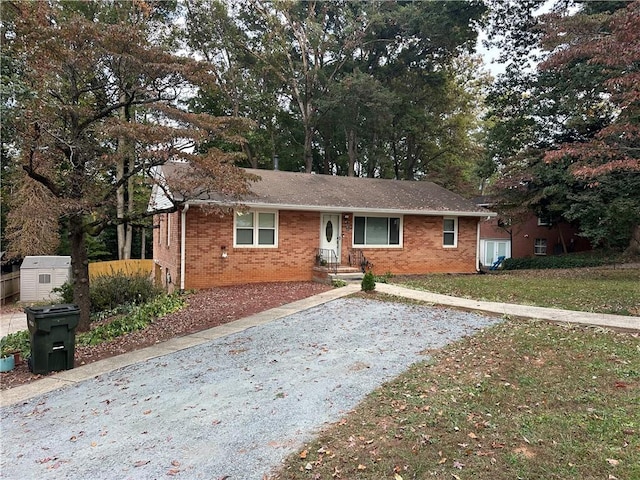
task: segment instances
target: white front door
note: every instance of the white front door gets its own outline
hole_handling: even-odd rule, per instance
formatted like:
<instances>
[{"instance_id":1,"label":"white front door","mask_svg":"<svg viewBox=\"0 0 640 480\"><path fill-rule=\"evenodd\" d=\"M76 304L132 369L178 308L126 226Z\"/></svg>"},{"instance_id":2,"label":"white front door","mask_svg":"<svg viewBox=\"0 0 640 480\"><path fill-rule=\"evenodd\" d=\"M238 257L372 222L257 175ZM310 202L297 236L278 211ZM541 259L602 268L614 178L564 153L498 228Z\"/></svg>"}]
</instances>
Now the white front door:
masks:
<instances>
[{"instance_id":1,"label":"white front door","mask_svg":"<svg viewBox=\"0 0 640 480\"><path fill-rule=\"evenodd\" d=\"M323 261L339 263L340 255L340 215L334 214L322 214L321 218L320 247L322 250ZM329 251L334 251L330 255Z\"/></svg>"}]
</instances>

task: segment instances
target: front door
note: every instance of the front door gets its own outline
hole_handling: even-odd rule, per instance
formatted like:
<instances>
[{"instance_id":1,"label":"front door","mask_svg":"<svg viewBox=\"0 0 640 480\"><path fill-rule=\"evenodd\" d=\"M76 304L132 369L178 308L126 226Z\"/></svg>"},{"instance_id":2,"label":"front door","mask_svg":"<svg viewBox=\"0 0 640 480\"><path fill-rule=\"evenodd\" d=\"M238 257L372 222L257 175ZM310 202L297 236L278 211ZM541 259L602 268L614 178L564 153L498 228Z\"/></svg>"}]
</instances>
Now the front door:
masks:
<instances>
[{"instance_id":1,"label":"front door","mask_svg":"<svg viewBox=\"0 0 640 480\"><path fill-rule=\"evenodd\" d=\"M340 215L334 214L322 214L321 229L321 235L320 247L322 250L322 259L334 263L339 263L340 255Z\"/></svg>"}]
</instances>

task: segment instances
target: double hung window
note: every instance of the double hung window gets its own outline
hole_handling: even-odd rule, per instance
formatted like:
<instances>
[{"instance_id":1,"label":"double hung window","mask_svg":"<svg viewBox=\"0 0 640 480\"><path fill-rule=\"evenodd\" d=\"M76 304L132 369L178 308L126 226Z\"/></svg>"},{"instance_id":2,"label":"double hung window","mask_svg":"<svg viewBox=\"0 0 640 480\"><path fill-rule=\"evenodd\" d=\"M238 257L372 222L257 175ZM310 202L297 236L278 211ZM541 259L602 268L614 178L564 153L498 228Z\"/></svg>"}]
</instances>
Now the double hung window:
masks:
<instances>
[{"instance_id":1,"label":"double hung window","mask_svg":"<svg viewBox=\"0 0 640 480\"><path fill-rule=\"evenodd\" d=\"M443 218L443 247L457 247L458 231L458 219L454 217L449 218Z\"/></svg>"},{"instance_id":2,"label":"double hung window","mask_svg":"<svg viewBox=\"0 0 640 480\"><path fill-rule=\"evenodd\" d=\"M250 211L248 212L236 212L235 217L234 240L234 245L238 247L273 247L277 246L277 212Z\"/></svg>"},{"instance_id":3,"label":"double hung window","mask_svg":"<svg viewBox=\"0 0 640 480\"><path fill-rule=\"evenodd\" d=\"M537 238L535 239L534 248L534 254L537 255L546 255L547 253L547 239L541 238Z\"/></svg>"}]
</instances>

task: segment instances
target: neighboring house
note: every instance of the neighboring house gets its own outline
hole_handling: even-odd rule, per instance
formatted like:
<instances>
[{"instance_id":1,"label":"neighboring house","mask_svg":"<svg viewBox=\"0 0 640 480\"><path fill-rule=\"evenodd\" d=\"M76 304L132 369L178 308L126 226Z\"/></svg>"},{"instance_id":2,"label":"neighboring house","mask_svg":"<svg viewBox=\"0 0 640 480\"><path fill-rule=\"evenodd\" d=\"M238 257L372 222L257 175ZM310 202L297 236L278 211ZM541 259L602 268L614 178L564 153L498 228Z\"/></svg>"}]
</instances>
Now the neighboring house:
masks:
<instances>
[{"instance_id":1,"label":"neighboring house","mask_svg":"<svg viewBox=\"0 0 640 480\"><path fill-rule=\"evenodd\" d=\"M251 193L237 203L220 196L209 196L188 201L176 213L156 215L154 219L154 258L157 278L170 289L198 289L251 282L292 281L308 281L320 278L323 267L337 270L349 264L359 270L365 260L377 273L420 274L433 272L474 273L478 268L479 220L495 214L431 182L344 177L279 171L246 169L248 173L259 175L261 179L251 184ZM165 184L163 188L154 187L149 209L156 210L169 206L167 195L172 195L172 178L179 178L191 167L183 163L170 163L158 168L157 173ZM206 206L227 207L228 214L207 212Z\"/></svg>"},{"instance_id":2,"label":"neighboring house","mask_svg":"<svg viewBox=\"0 0 640 480\"><path fill-rule=\"evenodd\" d=\"M566 245L567 252L591 251L591 244L584 238L579 236L577 228L566 222L551 222L550 219L540 218L532 213L524 219L506 226L502 217L495 217L482 221L480 227L480 261L483 266L488 267L500 256L507 258L520 258L536 256L554 255L564 253ZM493 208L493 201L487 197L479 197L473 202L478 206L486 208Z\"/></svg>"},{"instance_id":3,"label":"neighboring house","mask_svg":"<svg viewBox=\"0 0 640 480\"><path fill-rule=\"evenodd\" d=\"M61 287L64 283L69 281L71 277L71 256L25 256L20 268L20 302L26 302L55 300L60 296L53 292L53 289Z\"/></svg>"}]
</instances>

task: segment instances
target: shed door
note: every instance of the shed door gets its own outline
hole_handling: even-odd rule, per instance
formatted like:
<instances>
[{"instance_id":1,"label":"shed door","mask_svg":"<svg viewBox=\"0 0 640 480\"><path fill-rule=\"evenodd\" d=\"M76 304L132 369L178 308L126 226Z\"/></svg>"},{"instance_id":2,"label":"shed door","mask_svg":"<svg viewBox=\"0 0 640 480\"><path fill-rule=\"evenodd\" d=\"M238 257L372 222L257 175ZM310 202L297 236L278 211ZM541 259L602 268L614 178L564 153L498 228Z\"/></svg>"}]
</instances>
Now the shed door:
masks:
<instances>
[{"instance_id":1,"label":"shed door","mask_svg":"<svg viewBox=\"0 0 640 480\"><path fill-rule=\"evenodd\" d=\"M323 252L323 259L329 261L337 261L339 264L340 254L340 215L332 214L322 214L321 230L320 235L321 239L320 243L320 247L323 251L332 250L336 257L326 258L329 257L328 253Z\"/></svg>"}]
</instances>

